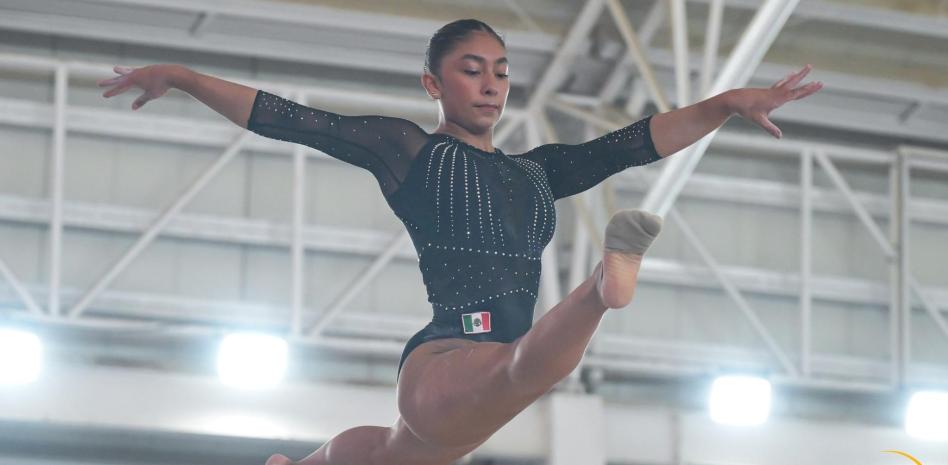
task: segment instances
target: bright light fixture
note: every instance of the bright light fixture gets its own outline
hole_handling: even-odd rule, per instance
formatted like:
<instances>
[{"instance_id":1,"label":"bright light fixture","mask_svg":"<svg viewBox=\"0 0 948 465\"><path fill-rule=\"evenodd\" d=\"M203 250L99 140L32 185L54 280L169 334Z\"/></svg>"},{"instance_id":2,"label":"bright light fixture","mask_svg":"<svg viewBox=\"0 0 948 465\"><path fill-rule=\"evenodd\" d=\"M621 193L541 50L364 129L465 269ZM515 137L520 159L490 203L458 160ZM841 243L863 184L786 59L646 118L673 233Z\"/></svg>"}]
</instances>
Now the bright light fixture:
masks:
<instances>
[{"instance_id":1,"label":"bright light fixture","mask_svg":"<svg viewBox=\"0 0 948 465\"><path fill-rule=\"evenodd\" d=\"M764 422L769 415L771 400L771 387L770 382L762 378L750 376L729 375L719 377L713 382L709 399L709 410L712 420L720 424L745 426L758 425Z\"/></svg>"},{"instance_id":2,"label":"bright light fixture","mask_svg":"<svg viewBox=\"0 0 948 465\"><path fill-rule=\"evenodd\" d=\"M274 386L282 380L286 368L288 347L287 343L281 338L264 334L248 333L234 333L225 337L221 343L218 354L218 372L221 379L227 385L245 389L260 389Z\"/></svg>"},{"instance_id":3,"label":"bright light fixture","mask_svg":"<svg viewBox=\"0 0 948 465\"><path fill-rule=\"evenodd\" d=\"M39 338L35 334L25 331L6 328L0 328L0 385L20 385L32 383L39 377L42 365L42 344Z\"/></svg>"},{"instance_id":4,"label":"bright light fixture","mask_svg":"<svg viewBox=\"0 0 948 465\"><path fill-rule=\"evenodd\" d=\"M905 430L907 434L918 439L938 441L948 441L948 392L942 391L918 391L913 394L909 402L905 419Z\"/></svg>"}]
</instances>

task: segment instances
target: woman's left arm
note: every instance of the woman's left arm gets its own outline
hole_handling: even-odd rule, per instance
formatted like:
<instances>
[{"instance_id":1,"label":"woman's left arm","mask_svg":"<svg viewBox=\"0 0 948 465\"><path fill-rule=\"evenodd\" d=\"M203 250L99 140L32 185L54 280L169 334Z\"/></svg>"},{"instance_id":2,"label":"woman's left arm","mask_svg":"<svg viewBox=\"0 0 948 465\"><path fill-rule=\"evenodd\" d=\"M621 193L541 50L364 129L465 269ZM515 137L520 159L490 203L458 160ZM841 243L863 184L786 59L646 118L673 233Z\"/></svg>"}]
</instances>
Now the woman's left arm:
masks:
<instances>
[{"instance_id":1,"label":"woman's left arm","mask_svg":"<svg viewBox=\"0 0 948 465\"><path fill-rule=\"evenodd\" d=\"M822 83L818 81L796 87L811 69L811 65L807 65L800 71L793 73L782 79L769 88L743 88L730 90L689 106L654 115L651 120L651 136L657 153L662 157L666 157L688 147L719 127L735 114L759 125L779 140L782 135L781 131L768 118L769 113L789 101L803 98L816 92L822 88Z\"/></svg>"}]
</instances>

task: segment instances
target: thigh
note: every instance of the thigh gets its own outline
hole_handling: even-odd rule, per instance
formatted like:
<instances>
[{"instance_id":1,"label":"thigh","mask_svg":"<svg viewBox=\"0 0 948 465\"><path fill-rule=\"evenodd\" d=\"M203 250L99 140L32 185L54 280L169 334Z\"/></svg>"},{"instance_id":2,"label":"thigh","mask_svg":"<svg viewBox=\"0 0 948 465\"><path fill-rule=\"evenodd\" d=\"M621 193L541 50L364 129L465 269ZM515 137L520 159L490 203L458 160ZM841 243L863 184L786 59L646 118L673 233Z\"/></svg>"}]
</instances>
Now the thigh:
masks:
<instances>
[{"instance_id":1,"label":"thigh","mask_svg":"<svg viewBox=\"0 0 948 465\"><path fill-rule=\"evenodd\" d=\"M387 465L448 465L479 447L486 439L470 444L458 446L443 446L430 444L417 437L400 416L389 430L389 434L380 463Z\"/></svg>"},{"instance_id":2,"label":"thigh","mask_svg":"<svg viewBox=\"0 0 948 465\"><path fill-rule=\"evenodd\" d=\"M455 346L433 344L427 347L419 346L406 360L398 386L398 409L408 427L424 442L445 446L461 446L485 440L539 396L518 391L510 380L509 367L515 343L459 341Z\"/></svg>"},{"instance_id":3,"label":"thigh","mask_svg":"<svg viewBox=\"0 0 948 465\"><path fill-rule=\"evenodd\" d=\"M413 400L418 397L423 397L427 395L419 390L425 383L424 375L431 371L432 366L442 366L449 361L441 355L479 343L461 338L442 338L425 342L417 346L404 360L396 388L400 405Z\"/></svg>"}]
</instances>

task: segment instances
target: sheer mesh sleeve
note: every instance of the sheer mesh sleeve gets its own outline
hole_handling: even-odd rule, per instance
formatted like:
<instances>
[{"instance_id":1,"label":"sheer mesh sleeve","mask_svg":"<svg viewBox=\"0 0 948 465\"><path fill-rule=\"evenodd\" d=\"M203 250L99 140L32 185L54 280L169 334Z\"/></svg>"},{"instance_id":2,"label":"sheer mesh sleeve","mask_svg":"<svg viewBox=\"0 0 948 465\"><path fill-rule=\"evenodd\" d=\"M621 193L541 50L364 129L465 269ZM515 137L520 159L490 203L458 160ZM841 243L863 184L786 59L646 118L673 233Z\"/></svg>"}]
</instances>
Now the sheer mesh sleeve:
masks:
<instances>
[{"instance_id":1,"label":"sheer mesh sleeve","mask_svg":"<svg viewBox=\"0 0 948 465\"><path fill-rule=\"evenodd\" d=\"M414 123L404 119L374 115L346 116L305 106L258 89L246 129L265 137L307 145L335 158L370 171L376 178L384 195L388 196L395 192L404 180L413 159L428 140L429 135Z\"/></svg>"},{"instance_id":2,"label":"sheer mesh sleeve","mask_svg":"<svg viewBox=\"0 0 948 465\"><path fill-rule=\"evenodd\" d=\"M534 161L542 166L546 174L555 200L586 191L610 176L632 166L644 165L661 159L654 146L650 131L651 115L629 125L582 144L547 144L539 146L521 155Z\"/></svg>"}]
</instances>

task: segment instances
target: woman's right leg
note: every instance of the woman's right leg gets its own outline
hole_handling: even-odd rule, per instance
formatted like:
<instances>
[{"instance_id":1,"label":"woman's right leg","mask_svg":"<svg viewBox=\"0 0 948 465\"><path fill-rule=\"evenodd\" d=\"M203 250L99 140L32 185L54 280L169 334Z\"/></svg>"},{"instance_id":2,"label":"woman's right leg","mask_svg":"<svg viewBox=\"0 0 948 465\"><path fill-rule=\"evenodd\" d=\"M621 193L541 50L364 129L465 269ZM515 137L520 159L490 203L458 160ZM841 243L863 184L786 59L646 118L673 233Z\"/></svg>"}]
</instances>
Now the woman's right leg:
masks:
<instances>
[{"instance_id":1,"label":"woman's right leg","mask_svg":"<svg viewBox=\"0 0 948 465\"><path fill-rule=\"evenodd\" d=\"M272 455L265 465L450 465L482 444L486 439L469 445L450 447L434 446L421 441L407 426L400 416L392 427L368 426L354 427L339 433L310 455L295 462L280 454Z\"/></svg>"}]
</instances>

